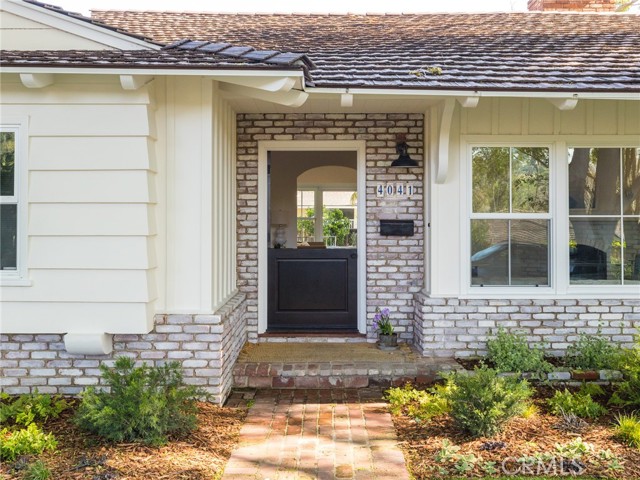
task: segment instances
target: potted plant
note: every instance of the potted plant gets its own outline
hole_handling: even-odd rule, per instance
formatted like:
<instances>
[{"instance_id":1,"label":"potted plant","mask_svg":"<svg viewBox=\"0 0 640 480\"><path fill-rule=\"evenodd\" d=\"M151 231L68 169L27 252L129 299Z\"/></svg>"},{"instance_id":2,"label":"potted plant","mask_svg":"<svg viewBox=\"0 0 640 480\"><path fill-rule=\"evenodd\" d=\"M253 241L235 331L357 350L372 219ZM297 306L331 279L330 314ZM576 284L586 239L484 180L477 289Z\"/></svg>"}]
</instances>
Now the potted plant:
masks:
<instances>
[{"instance_id":1,"label":"potted plant","mask_svg":"<svg viewBox=\"0 0 640 480\"><path fill-rule=\"evenodd\" d=\"M374 318L374 326L379 337L378 347L382 350L392 350L396 349L398 345L397 340L397 335L394 331L394 327L390 320L390 312L388 308L381 309L377 306Z\"/></svg>"}]
</instances>

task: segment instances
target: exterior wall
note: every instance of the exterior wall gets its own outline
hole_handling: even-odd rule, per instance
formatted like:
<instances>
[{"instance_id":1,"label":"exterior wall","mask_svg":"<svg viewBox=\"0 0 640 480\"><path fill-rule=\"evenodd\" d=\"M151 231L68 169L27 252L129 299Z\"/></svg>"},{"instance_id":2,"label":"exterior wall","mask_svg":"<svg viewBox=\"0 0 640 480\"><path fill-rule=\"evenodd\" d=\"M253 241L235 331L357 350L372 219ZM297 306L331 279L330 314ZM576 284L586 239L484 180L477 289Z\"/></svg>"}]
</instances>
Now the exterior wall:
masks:
<instances>
[{"instance_id":1,"label":"exterior wall","mask_svg":"<svg viewBox=\"0 0 640 480\"><path fill-rule=\"evenodd\" d=\"M617 146L622 142L637 144L640 137L640 108L637 102L580 100L574 110L562 111L543 99L482 98L475 109L456 107L451 128L449 148L449 172L445 183L439 185L431 178L428 189L428 220L431 224L428 267L429 285L428 293L434 297L456 297L465 294L466 285L462 277L464 242L465 237L461 217L465 208L464 200L468 197L464 180L469 168L469 161L465 147L466 142L494 143L517 142L535 142L550 146L556 159L556 167L563 167L567 142L579 142L589 144L604 142ZM559 208L566 198L552 198L552 202ZM430 143L438 142L436 138L431 138ZM435 170L432 159L431 171ZM552 214L560 215L559 209ZM558 295L568 293L557 291Z\"/></svg>"},{"instance_id":2,"label":"exterior wall","mask_svg":"<svg viewBox=\"0 0 640 480\"><path fill-rule=\"evenodd\" d=\"M149 86L136 91L123 91L116 78L60 77L53 86L42 89L26 89L14 75L2 75L2 118L17 117L28 118L28 157L21 159L28 164L28 226L27 285L2 286L2 331L14 333L65 333L70 331L92 333L147 333L153 324L154 304L157 298L156 221L157 214L154 100Z\"/></svg>"},{"instance_id":3,"label":"exterior wall","mask_svg":"<svg viewBox=\"0 0 640 480\"><path fill-rule=\"evenodd\" d=\"M426 356L459 356L482 355L486 350L486 337L499 327L526 332L531 343L544 342L552 354L559 355L583 332L593 334L599 332L615 343L629 346L640 325L640 303L637 293L616 294L616 290L587 286L573 287L554 285L552 293L512 294L508 288L470 291L465 283L464 272L468 266L465 246L466 210L464 202L467 197L465 177L469 168L466 143L487 143L532 142L550 146L555 162L552 166L551 194L553 207L551 213L555 222L568 215L567 198L554 195L554 181L559 185L567 182L566 174L562 175L568 144L625 146L638 144L640 136L640 109L637 102L580 100L573 111L561 111L544 99L481 99L476 109L464 109L457 106L453 120L449 148L449 174L444 184L435 184L432 178L429 188L428 217L431 222L427 289L416 296L416 310L414 320L414 345ZM562 255L566 255L566 265L569 265L568 252L554 244L552 273L563 265ZM552 227L564 231L563 223L552 223ZM636 244L630 235L629 242Z\"/></svg>"},{"instance_id":4,"label":"exterior wall","mask_svg":"<svg viewBox=\"0 0 640 480\"><path fill-rule=\"evenodd\" d=\"M3 376L8 377L7 391L16 393L32 386L72 394L97 381L97 366L123 353L145 361L182 360L189 382L208 387L218 401L223 401L232 384L232 366L246 340L244 296L236 291L235 140L236 115L217 92L217 83L203 78L157 79L136 91L123 91L117 77L60 77L55 84L44 89L25 89L16 76L6 75L2 83L3 118L18 116L28 118L28 224L27 285L2 287ZM73 356L64 351L63 333L114 333L114 353L107 357Z\"/></svg>"},{"instance_id":5,"label":"exterior wall","mask_svg":"<svg viewBox=\"0 0 640 480\"><path fill-rule=\"evenodd\" d=\"M246 325L244 318L246 306L243 295L237 294L213 315L164 315L156 317L156 325L150 333L141 335L129 334L115 335L113 356L94 356L72 355L65 352L61 334L34 334L0 335L0 366L2 370L0 381L1 390L12 395L33 392L36 388L41 393L57 393L75 396L88 386L97 386L101 384L99 365L113 365L113 357L128 356L149 365L158 365L168 361L178 361L182 364L185 383L199 386L210 393L214 402L221 404L229 394L233 382L232 369L240 351L246 340Z\"/></svg>"},{"instance_id":6,"label":"exterior wall","mask_svg":"<svg viewBox=\"0 0 640 480\"><path fill-rule=\"evenodd\" d=\"M158 124L165 132L166 142L162 149L166 164L166 219L159 229L166 240L166 273L162 276L164 296L158 304L157 311L164 313L181 313L192 312L209 314L219 308L236 293L236 272L235 145L235 113L217 93L217 83L202 77L168 78L165 89L159 89Z\"/></svg>"},{"instance_id":7,"label":"exterior wall","mask_svg":"<svg viewBox=\"0 0 640 480\"><path fill-rule=\"evenodd\" d=\"M528 0L528 11L573 11L596 12L614 12L617 7L615 0L532 0Z\"/></svg>"},{"instance_id":8,"label":"exterior wall","mask_svg":"<svg viewBox=\"0 0 640 480\"><path fill-rule=\"evenodd\" d=\"M17 0L1 0L0 5L0 43L5 50L97 50L110 49L129 50L158 48L142 40L91 24L85 21L48 10L40 6L34 5Z\"/></svg>"},{"instance_id":9,"label":"exterior wall","mask_svg":"<svg viewBox=\"0 0 640 480\"><path fill-rule=\"evenodd\" d=\"M395 150L397 133L406 133L411 157L421 161L423 153L423 114L239 114L238 122L238 287L247 297L249 340L255 343L258 339L258 273L258 188L257 181L259 141L296 140L366 140L367 285L368 335L371 342L377 337L370 327L376 306L388 306L392 312L392 319L402 340L411 341L413 337L413 294L421 288L423 281L423 251L424 233L422 188L411 200L390 200L375 197L376 183L402 181L422 185L423 169L389 171L390 162L398 156ZM379 219L411 219L415 221L416 233L414 237L380 237L379 232Z\"/></svg>"},{"instance_id":10,"label":"exterior wall","mask_svg":"<svg viewBox=\"0 0 640 480\"><path fill-rule=\"evenodd\" d=\"M582 299L524 299L496 300L431 298L421 293L416 295L415 330L415 348L425 356L442 357L459 357L480 356L486 354L486 340L501 327L509 331L525 332L530 344L543 344L549 355L562 355L571 343L578 339L580 333L597 334L625 347L631 347L640 326L640 299L614 300Z\"/></svg>"}]
</instances>

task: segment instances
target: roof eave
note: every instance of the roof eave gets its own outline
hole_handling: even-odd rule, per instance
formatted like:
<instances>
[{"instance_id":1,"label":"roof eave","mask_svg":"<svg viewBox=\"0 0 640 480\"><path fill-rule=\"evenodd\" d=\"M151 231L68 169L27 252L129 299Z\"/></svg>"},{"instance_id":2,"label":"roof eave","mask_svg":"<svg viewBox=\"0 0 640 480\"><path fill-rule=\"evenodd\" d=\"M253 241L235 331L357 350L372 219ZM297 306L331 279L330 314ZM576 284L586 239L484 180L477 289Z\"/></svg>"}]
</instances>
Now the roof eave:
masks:
<instances>
[{"instance_id":1,"label":"roof eave","mask_svg":"<svg viewBox=\"0 0 640 480\"><path fill-rule=\"evenodd\" d=\"M465 97L471 96L484 97L510 97L533 98L552 98L603 99L635 100L640 102L640 89L582 89L578 90L558 89L495 88L485 89L471 87L454 89L450 88L398 87L336 87L322 87L308 87L306 91L311 94L329 94L333 95L347 93L355 95L380 95L413 96Z\"/></svg>"}]
</instances>

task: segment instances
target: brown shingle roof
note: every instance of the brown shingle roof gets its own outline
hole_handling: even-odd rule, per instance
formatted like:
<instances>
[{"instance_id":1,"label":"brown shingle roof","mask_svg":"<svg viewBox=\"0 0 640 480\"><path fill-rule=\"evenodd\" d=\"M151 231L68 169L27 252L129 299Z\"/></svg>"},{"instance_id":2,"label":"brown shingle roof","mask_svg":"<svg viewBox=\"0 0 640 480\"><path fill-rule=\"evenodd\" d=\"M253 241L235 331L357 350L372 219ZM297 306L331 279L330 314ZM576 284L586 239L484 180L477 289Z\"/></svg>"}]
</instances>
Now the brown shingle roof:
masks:
<instances>
[{"instance_id":1,"label":"brown shingle roof","mask_svg":"<svg viewBox=\"0 0 640 480\"><path fill-rule=\"evenodd\" d=\"M480 90L599 91L640 91L640 15L627 14L509 13L475 14L342 15L230 14L150 12L92 11L93 17L112 25L167 43L183 38L250 46L257 49L306 53L317 68L310 72L315 85L321 87L378 87Z\"/></svg>"}]
</instances>

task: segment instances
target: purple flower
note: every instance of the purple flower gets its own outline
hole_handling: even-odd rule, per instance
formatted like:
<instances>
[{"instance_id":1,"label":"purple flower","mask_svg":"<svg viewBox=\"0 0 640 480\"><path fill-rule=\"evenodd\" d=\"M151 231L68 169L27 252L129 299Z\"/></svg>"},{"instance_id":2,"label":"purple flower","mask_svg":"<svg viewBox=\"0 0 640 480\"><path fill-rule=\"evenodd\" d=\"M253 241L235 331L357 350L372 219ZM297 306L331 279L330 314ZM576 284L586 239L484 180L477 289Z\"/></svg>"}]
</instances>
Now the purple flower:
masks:
<instances>
[{"instance_id":1,"label":"purple flower","mask_svg":"<svg viewBox=\"0 0 640 480\"><path fill-rule=\"evenodd\" d=\"M374 317L374 320L376 323L380 321L382 318L380 313L376 313Z\"/></svg>"},{"instance_id":2,"label":"purple flower","mask_svg":"<svg viewBox=\"0 0 640 480\"><path fill-rule=\"evenodd\" d=\"M383 316L388 316L390 314L390 310L387 308L383 308L381 312Z\"/></svg>"}]
</instances>

